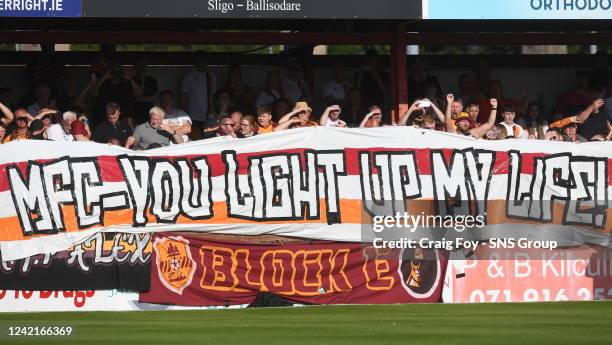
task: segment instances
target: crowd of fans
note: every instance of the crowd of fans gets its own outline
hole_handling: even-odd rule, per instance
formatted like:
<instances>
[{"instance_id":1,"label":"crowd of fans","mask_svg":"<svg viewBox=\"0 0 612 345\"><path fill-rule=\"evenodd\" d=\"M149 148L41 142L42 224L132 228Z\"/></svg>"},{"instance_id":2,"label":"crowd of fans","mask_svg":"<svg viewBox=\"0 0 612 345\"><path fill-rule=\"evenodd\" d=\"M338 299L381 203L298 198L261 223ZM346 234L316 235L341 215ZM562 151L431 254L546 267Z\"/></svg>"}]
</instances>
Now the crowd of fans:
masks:
<instances>
[{"instance_id":1,"label":"crowd of fans","mask_svg":"<svg viewBox=\"0 0 612 345\"><path fill-rule=\"evenodd\" d=\"M518 138L576 142L612 140L612 80L606 54L598 54L598 63L589 71L577 71L575 87L559 95L557 104L547 111L536 102L531 102L525 92L521 101L504 96L501 80L490 79L490 68L486 62L481 63L473 75L459 75L456 92L443 95L438 78L429 73L423 61L417 61L407 81L411 103L409 110L395 121L385 110L388 103L389 75L376 66L376 52L369 50L366 55L363 66L352 80L345 79L342 65L332 66L332 78L320 90L325 109L320 116L313 116L311 89L303 78L298 59L290 58L284 71L270 70L260 91L243 83L241 66L231 66L224 84L217 86L217 80L209 70L206 53L197 54L194 67L182 78L179 96L168 90L158 90L157 80L147 73L147 62L141 59L134 67L123 67L104 53L90 68L90 80L83 87L61 66L44 63L34 69L33 85L20 102L15 102L11 86L0 86L0 141L4 143L15 140L93 141L142 150L221 136L242 138L295 128L316 126L369 128L384 126L411 126L431 130L445 131L488 140Z\"/></svg>"}]
</instances>

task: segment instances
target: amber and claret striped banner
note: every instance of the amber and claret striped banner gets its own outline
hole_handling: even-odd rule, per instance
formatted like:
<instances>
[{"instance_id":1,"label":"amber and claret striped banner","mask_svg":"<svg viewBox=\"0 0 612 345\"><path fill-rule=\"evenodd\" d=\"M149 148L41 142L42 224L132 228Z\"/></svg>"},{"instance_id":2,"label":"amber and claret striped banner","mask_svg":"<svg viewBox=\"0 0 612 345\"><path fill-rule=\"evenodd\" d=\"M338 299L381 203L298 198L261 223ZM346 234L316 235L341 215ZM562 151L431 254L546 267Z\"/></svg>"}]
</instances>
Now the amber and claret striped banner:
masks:
<instances>
[{"instance_id":1,"label":"amber and claret striped banner","mask_svg":"<svg viewBox=\"0 0 612 345\"><path fill-rule=\"evenodd\" d=\"M245 139L219 138L139 152L102 144L22 141L3 144L0 153L0 250L4 261L64 250L100 231L123 232L188 231L244 235L274 235L333 241L360 242L364 223L371 222L372 206L388 201L424 200L433 203L432 213L447 214L455 212L457 201L466 201L471 214L485 216L487 224L532 229L547 228L562 231L580 230L583 239L605 246L611 230L610 208L612 165L612 146L608 143L589 143L579 144L526 140L485 141L444 133L404 127L386 127L375 129L337 129L319 127L291 130Z\"/></svg>"}]
</instances>

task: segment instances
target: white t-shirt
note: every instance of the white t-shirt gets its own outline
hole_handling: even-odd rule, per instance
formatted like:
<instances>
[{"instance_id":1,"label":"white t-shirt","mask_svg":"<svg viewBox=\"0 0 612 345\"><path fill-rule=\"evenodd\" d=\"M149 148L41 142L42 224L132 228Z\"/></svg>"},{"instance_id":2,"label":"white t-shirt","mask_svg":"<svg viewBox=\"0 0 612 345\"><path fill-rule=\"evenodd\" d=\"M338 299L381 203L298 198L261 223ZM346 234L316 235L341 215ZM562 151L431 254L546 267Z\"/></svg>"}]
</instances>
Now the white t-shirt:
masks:
<instances>
[{"instance_id":1,"label":"white t-shirt","mask_svg":"<svg viewBox=\"0 0 612 345\"><path fill-rule=\"evenodd\" d=\"M200 121L206 121L208 113L208 89L206 73L201 72L194 69L187 74L182 81L181 86L181 92L187 94L188 98L187 110L193 120ZM213 78L210 74L209 78Z\"/></svg>"},{"instance_id":2,"label":"white t-shirt","mask_svg":"<svg viewBox=\"0 0 612 345\"><path fill-rule=\"evenodd\" d=\"M516 138L528 138L528 133L519 125L515 123L511 125L509 125L504 122L500 122L499 124L503 125L506 129L507 135L509 136L513 136ZM514 134L514 128L518 128L518 134L516 137Z\"/></svg>"},{"instance_id":3,"label":"white t-shirt","mask_svg":"<svg viewBox=\"0 0 612 345\"><path fill-rule=\"evenodd\" d=\"M75 141L75 140L72 134L66 133L61 125L62 124L53 124L46 130L47 132L47 137L49 140L58 141Z\"/></svg>"},{"instance_id":4,"label":"white t-shirt","mask_svg":"<svg viewBox=\"0 0 612 345\"><path fill-rule=\"evenodd\" d=\"M325 122L325 127L346 127L346 123L340 119L335 120L337 121L332 121L334 120L328 118L326 124Z\"/></svg>"},{"instance_id":5,"label":"white t-shirt","mask_svg":"<svg viewBox=\"0 0 612 345\"><path fill-rule=\"evenodd\" d=\"M322 91L323 99L328 100L326 99L331 98L335 100L344 100L346 97L345 89L343 85L336 82L335 80L331 80L324 85Z\"/></svg>"},{"instance_id":6,"label":"white t-shirt","mask_svg":"<svg viewBox=\"0 0 612 345\"><path fill-rule=\"evenodd\" d=\"M171 113L166 113L163 122L168 124L172 126L182 126L186 124L191 124L192 122L190 115L183 111L184 110L174 108ZM184 143L190 141L188 135L181 135Z\"/></svg>"}]
</instances>

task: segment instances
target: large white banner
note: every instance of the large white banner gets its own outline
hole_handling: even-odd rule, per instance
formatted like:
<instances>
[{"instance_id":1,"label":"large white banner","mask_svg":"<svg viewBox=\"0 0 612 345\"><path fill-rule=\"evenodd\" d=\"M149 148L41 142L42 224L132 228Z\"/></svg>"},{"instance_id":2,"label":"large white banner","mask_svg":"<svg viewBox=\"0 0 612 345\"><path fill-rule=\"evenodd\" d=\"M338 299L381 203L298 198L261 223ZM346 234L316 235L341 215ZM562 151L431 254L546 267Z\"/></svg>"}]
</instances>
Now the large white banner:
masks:
<instances>
[{"instance_id":1,"label":"large white banner","mask_svg":"<svg viewBox=\"0 0 612 345\"><path fill-rule=\"evenodd\" d=\"M101 144L25 141L3 144L0 150L0 251L4 261L66 249L97 232L195 231L245 235L269 234L335 241L363 241L364 224L383 219L380 214L394 215L411 213L424 215L428 212L411 210L407 201L424 201L433 205L429 212L441 216L462 214L481 218L495 234L510 229L521 232L547 231L555 233L562 245L572 245L576 242L609 245L612 226L610 211L612 147L609 143L589 143L581 144L528 140L484 141L446 133L403 127L389 127L374 129L337 129L319 127L292 130L244 139L219 138L141 152ZM412 219L415 224L426 217Z\"/></svg>"}]
</instances>

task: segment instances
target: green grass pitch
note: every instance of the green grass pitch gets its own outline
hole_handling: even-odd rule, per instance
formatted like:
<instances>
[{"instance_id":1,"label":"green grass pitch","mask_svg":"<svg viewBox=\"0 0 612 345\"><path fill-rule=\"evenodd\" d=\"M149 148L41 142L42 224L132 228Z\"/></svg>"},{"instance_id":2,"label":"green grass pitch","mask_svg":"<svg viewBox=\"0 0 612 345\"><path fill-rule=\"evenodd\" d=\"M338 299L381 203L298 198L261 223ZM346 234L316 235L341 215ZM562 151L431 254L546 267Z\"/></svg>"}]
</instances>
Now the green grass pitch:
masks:
<instances>
[{"instance_id":1,"label":"green grass pitch","mask_svg":"<svg viewBox=\"0 0 612 345\"><path fill-rule=\"evenodd\" d=\"M133 344L171 344L175 345L192 344L237 344L262 345L311 344L315 345L340 344L464 344L469 345L496 344L612 344L612 301L606 302L577 302L555 303L447 305L438 304L398 305L322 306L196 311L46 313L18 314L0 313L0 344ZM24 326L71 325L76 333L69 337L8 337L7 326Z\"/></svg>"}]
</instances>

